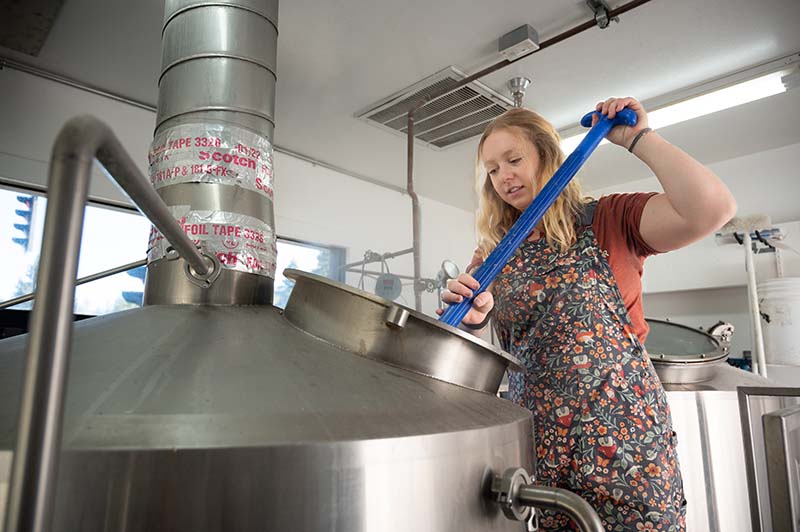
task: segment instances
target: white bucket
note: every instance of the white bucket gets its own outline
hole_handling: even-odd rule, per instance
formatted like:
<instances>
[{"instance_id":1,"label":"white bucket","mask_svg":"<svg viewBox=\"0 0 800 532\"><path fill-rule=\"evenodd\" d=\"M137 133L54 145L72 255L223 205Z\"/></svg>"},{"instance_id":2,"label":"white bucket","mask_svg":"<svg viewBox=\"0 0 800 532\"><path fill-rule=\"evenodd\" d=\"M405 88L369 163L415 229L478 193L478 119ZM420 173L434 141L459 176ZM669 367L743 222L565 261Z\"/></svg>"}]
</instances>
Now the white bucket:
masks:
<instances>
[{"instance_id":1,"label":"white bucket","mask_svg":"<svg viewBox=\"0 0 800 532\"><path fill-rule=\"evenodd\" d=\"M757 287L760 311L762 315L762 323L766 360L768 364L776 364L800 366L800 277L774 279L760 282Z\"/></svg>"}]
</instances>

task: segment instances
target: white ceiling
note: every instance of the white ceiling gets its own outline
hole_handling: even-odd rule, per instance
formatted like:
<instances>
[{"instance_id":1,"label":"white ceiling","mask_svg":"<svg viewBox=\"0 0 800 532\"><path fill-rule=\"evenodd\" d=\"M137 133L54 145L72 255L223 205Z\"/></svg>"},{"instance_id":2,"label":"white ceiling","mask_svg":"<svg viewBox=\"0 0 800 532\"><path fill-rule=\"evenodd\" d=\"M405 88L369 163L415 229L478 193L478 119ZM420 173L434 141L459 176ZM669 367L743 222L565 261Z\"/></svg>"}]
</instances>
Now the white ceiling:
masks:
<instances>
[{"instance_id":1,"label":"white ceiling","mask_svg":"<svg viewBox=\"0 0 800 532\"><path fill-rule=\"evenodd\" d=\"M501 2L450 0L284 0L280 7L276 126L275 142L281 146L396 186L405 187L405 140L352 117L356 111L451 64L469 73L496 61L496 39L524 22L536 27L543 41L592 17L583 0L508 0ZM571 125L597 101L610 96L632 95L645 101L767 61L800 52L800 0L654 0L621 16L620 23L603 30L596 27L537 53L482 80L505 95L505 81L519 74L534 79L524 103L552 120L559 129ZM127 97L155 105L160 57L160 26L163 14L163 0L67 0L38 59L1 48L1 54ZM663 129L662 134L708 163L800 142L800 89L795 91ZM421 195L467 209L473 208L472 178L476 139L441 152L419 145L416 150L416 188ZM646 168L622 150L603 145L581 171L586 188L594 189L649 176Z\"/></svg>"}]
</instances>

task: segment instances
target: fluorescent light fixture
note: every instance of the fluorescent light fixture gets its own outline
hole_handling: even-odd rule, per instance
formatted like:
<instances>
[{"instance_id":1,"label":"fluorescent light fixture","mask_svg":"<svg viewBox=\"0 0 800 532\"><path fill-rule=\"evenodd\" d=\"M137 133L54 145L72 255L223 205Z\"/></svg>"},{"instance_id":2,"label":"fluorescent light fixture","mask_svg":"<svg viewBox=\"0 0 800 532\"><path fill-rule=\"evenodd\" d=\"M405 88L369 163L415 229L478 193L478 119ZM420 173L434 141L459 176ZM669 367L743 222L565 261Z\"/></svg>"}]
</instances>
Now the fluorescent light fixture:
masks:
<instances>
[{"instance_id":1,"label":"fluorescent light fixture","mask_svg":"<svg viewBox=\"0 0 800 532\"><path fill-rule=\"evenodd\" d=\"M787 91L795 88L800 87L800 67L796 67L787 74L781 78L783 84Z\"/></svg>"},{"instance_id":2,"label":"fluorescent light fixture","mask_svg":"<svg viewBox=\"0 0 800 532\"><path fill-rule=\"evenodd\" d=\"M696 97L648 113L650 127L659 128L674 124L754 101L786 91L781 81L783 72L776 72Z\"/></svg>"},{"instance_id":3,"label":"fluorescent light fixture","mask_svg":"<svg viewBox=\"0 0 800 532\"><path fill-rule=\"evenodd\" d=\"M678 123L757 100L787 91L781 79L787 72L783 70L765 75L705 94L697 96L648 112L649 126L655 129ZM561 145L562 150L567 154L571 153L585 136L585 132L562 140ZM609 142L604 139L603 143Z\"/></svg>"}]
</instances>

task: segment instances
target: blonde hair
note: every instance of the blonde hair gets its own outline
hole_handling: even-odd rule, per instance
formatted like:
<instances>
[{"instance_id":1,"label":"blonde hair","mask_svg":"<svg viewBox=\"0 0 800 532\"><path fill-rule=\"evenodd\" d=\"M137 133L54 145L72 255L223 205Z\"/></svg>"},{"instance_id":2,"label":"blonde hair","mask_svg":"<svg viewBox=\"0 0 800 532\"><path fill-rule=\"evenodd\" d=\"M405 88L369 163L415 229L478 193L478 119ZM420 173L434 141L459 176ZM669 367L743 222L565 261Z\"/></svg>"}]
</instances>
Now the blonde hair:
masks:
<instances>
[{"instance_id":1,"label":"blonde hair","mask_svg":"<svg viewBox=\"0 0 800 532\"><path fill-rule=\"evenodd\" d=\"M492 251L522 213L499 198L481 161L481 153L486 140L494 131L507 130L530 142L537 151L539 158L538 175L532 177L532 185L537 194L550 179L564 161L564 155L560 148L560 137L553 125L536 113L526 109L515 108L504 113L487 126L478 144L476 167L476 188L479 200L476 223L479 253L484 259ZM551 247L565 251L576 241L575 219L589 198L583 198L579 184L574 178L559 196L543 217L544 235Z\"/></svg>"}]
</instances>

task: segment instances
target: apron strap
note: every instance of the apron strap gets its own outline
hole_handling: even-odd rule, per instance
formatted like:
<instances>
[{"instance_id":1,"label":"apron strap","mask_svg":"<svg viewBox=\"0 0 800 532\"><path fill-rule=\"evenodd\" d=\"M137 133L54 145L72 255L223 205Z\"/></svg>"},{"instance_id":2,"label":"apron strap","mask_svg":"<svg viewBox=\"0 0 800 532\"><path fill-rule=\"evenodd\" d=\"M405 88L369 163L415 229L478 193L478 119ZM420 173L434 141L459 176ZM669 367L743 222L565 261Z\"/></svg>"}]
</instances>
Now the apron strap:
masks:
<instances>
[{"instance_id":1,"label":"apron strap","mask_svg":"<svg viewBox=\"0 0 800 532\"><path fill-rule=\"evenodd\" d=\"M578 217L578 225L582 227L589 226L593 224L595 210L597 205L597 200L594 200L589 203L585 204L583 210Z\"/></svg>"}]
</instances>

